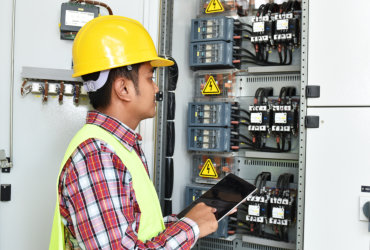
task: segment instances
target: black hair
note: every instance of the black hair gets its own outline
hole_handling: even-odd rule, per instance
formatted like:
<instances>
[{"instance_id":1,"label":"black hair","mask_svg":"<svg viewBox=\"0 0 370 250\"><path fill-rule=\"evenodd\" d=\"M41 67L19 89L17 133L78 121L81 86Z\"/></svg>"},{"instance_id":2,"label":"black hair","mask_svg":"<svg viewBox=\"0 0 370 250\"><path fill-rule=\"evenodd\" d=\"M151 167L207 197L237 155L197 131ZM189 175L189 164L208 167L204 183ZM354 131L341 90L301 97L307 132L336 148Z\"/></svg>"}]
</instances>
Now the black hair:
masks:
<instances>
[{"instance_id":1,"label":"black hair","mask_svg":"<svg viewBox=\"0 0 370 250\"><path fill-rule=\"evenodd\" d=\"M119 77L124 77L133 82L136 92L136 94L139 94L138 81L138 72L140 67L142 63L140 63L131 65L132 70L129 70L127 66L120 67L111 69L109 73L108 78L104 86L99 89L95 92L88 92L89 100L90 98L90 103L94 109L102 108L106 108L110 104L111 100L112 85L115 80ZM96 80L99 78L100 72L96 72L81 76L83 81Z\"/></svg>"}]
</instances>

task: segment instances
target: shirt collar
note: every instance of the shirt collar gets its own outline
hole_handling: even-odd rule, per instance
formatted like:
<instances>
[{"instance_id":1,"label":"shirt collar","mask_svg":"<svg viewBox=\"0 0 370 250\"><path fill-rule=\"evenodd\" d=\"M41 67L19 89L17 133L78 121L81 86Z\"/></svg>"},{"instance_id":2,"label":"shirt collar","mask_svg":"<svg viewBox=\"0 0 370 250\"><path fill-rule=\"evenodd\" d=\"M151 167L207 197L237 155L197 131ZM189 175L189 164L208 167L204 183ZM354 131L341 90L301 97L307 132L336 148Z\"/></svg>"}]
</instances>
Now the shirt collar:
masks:
<instances>
[{"instance_id":1,"label":"shirt collar","mask_svg":"<svg viewBox=\"0 0 370 250\"><path fill-rule=\"evenodd\" d=\"M101 127L106 130L112 134L130 151L131 151L135 144L140 142L142 139L140 135L123 123L112 117L102 113L98 111L88 111L86 119L86 124L92 124Z\"/></svg>"}]
</instances>

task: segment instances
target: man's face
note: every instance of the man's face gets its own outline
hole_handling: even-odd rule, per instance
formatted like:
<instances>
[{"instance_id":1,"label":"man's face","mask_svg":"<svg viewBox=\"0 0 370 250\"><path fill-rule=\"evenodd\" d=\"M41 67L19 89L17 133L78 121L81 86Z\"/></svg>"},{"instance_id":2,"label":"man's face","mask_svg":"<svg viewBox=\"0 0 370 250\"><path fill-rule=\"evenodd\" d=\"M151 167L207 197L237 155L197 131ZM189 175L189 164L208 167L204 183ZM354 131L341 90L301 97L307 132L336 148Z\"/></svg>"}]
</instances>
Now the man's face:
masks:
<instances>
[{"instance_id":1,"label":"man's face","mask_svg":"<svg viewBox=\"0 0 370 250\"><path fill-rule=\"evenodd\" d=\"M141 120L154 117L155 115L156 104L155 101L155 94L159 91L158 87L153 80L153 67L148 62L141 65L138 72L138 86L139 92L134 99L134 103L137 114Z\"/></svg>"}]
</instances>

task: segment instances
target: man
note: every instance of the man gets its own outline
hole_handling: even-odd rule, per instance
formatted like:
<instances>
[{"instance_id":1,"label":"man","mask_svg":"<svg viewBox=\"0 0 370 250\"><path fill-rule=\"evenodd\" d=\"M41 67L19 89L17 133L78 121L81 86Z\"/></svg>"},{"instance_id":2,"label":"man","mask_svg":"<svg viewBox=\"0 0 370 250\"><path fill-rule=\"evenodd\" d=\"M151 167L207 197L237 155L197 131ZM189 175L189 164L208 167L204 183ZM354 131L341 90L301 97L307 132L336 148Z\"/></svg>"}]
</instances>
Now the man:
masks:
<instances>
[{"instance_id":1,"label":"man","mask_svg":"<svg viewBox=\"0 0 370 250\"><path fill-rule=\"evenodd\" d=\"M187 249L192 247L197 239L215 231L218 225L214 215L215 209L207 206L203 203L197 205L183 218L179 220L173 216L162 218L158 197L148 175L147 163L140 145L141 137L134 132L140 121L155 116L155 98L158 88L153 81L153 67L170 66L174 62L158 57L152 40L141 24L134 20L117 16L103 16L92 20L83 27L76 36L73 47L74 77L82 76L85 87L89 94L90 101L95 110L88 112L85 126L79 131L70 143L62 163L57 186L58 196L50 245L50 249L61 249L65 248L78 249L155 249L163 248L170 249L182 248Z\"/></svg>"}]
</instances>

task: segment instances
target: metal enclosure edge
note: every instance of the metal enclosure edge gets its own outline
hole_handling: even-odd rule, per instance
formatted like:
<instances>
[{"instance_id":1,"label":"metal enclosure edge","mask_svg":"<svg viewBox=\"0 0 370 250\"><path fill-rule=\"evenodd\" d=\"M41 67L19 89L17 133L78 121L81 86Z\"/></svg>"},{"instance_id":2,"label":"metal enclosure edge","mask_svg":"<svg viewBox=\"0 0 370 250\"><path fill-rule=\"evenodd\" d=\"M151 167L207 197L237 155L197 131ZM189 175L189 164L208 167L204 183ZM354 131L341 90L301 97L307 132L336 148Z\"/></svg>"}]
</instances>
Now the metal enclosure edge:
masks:
<instances>
[{"instance_id":1,"label":"metal enclosure edge","mask_svg":"<svg viewBox=\"0 0 370 250\"><path fill-rule=\"evenodd\" d=\"M164 98L162 102L158 102L155 129L156 129L155 138L155 155L154 184L160 201L161 207L163 207L164 199L164 178L165 171L164 170L165 163L166 145L165 143L166 139L166 125L165 121L167 116L167 98ZM171 55L172 47L172 38L173 16L173 0L160 0L160 17L159 24L160 22L159 33L159 55ZM163 91L165 96L168 87L167 68L158 68L158 86L160 91Z\"/></svg>"},{"instance_id":2,"label":"metal enclosure edge","mask_svg":"<svg viewBox=\"0 0 370 250\"><path fill-rule=\"evenodd\" d=\"M306 161L306 137L305 118L307 113L306 90L308 75L307 76L308 70L307 68L308 64L308 29L309 7L309 0L302 0L302 15L301 32L302 36L301 41L301 77L300 118L300 124L299 147L299 168L298 175L299 173L298 187L297 222L297 237L296 250L303 250L304 236L304 220L305 198L305 183Z\"/></svg>"}]
</instances>

